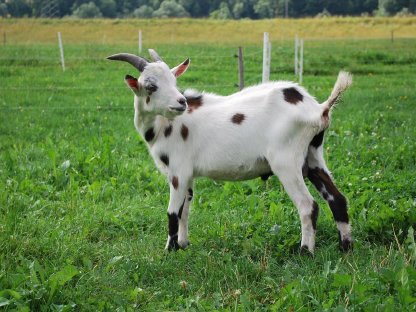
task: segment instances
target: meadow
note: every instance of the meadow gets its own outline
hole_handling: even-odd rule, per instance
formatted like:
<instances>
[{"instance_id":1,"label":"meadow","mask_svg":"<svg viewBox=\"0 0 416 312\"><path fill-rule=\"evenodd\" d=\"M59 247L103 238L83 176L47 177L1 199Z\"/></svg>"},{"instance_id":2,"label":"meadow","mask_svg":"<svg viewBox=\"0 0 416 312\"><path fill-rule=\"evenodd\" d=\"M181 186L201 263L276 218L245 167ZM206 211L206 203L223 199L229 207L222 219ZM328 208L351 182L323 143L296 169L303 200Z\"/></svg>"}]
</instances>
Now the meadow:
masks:
<instances>
[{"instance_id":1,"label":"meadow","mask_svg":"<svg viewBox=\"0 0 416 312\"><path fill-rule=\"evenodd\" d=\"M132 40L114 24L104 34L95 30L117 21L94 21L0 20L0 26L7 34L7 43L0 46L0 310L9 311L410 311L416 309L416 247L414 230L416 222L416 91L416 32L413 19L405 19L413 29L391 42L389 30L397 19L383 21L383 35L365 39L362 33L351 34L350 23L377 25L381 19L346 19L338 28L327 31L341 34L330 41L325 33L319 38L305 35L304 86L320 101L327 99L340 68L354 73L354 83L334 112L331 127L325 138L326 159L338 186L348 198L355 242L353 252L339 252L337 233L330 210L308 182L309 188L320 206L315 257L299 254L300 222L295 208L276 177L234 183L200 179L196 181L190 217L190 246L187 250L169 253L163 250L167 234L168 184L156 169L133 125L133 96L123 82L124 74L138 75L130 65L106 61L104 57L119 52L137 53L136 40L138 24ZM260 83L262 70L262 31L271 30L254 22L242 21L252 32L228 33L217 21L189 21L187 37L177 27L174 34L168 32L169 21L154 32L166 34L144 42L146 48L155 48L171 67L190 56L191 68L177 81L180 88L190 87L222 94L235 93L238 76L236 54L237 45L244 46L246 85ZM293 35L272 35L271 79L293 79ZM216 40L191 40L193 23L202 29L203 23L218 23ZM55 30L62 27L67 71L61 70ZM305 20L291 20L293 27L298 29ZM54 25L53 31L43 32L44 25ZM128 22L118 21L125 28Z\"/></svg>"}]
</instances>

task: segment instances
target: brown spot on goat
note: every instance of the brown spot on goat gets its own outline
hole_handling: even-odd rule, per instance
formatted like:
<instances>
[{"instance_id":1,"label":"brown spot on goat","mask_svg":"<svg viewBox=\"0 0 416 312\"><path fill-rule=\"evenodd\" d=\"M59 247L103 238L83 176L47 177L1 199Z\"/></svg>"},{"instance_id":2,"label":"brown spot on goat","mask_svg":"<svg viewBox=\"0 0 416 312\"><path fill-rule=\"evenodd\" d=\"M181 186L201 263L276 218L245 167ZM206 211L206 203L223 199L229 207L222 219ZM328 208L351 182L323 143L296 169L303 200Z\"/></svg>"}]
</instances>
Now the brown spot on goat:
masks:
<instances>
[{"instance_id":1,"label":"brown spot on goat","mask_svg":"<svg viewBox=\"0 0 416 312\"><path fill-rule=\"evenodd\" d=\"M348 223L349 219L347 209L347 201L345 197L336 187L328 173L321 168L315 168L313 169L309 168L308 177L309 179L319 192L321 192L322 196L327 200L333 214L334 220L337 222L343 222ZM330 195L334 198L329 201L329 195ZM322 191L325 190L325 192Z\"/></svg>"},{"instance_id":2,"label":"brown spot on goat","mask_svg":"<svg viewBox=\"0 0 416 312\"><path fill-rule=\"evenodd\" d=\"M170 136L172 132L173 127L172 124L169 124L169 126L165 128L164 133L164 135L166 138Z\"/></svg>"},{"instance_id":3,"label":"brown spot on goat","mask_svg":"<svg viewBox=\"0 0 416 312\"><path fill-rule=\"evenodd\" d=\"M303 96L296 88L293 87L289 88L283 89L283 93L285 101L292 104L296 104L299 102L303 101Z\"/></svg>"},{"instance_id":4,"label":"brown spot on goat","mask_svg":"<svg viewBox=\"0 0 416 312\"><path fill-rule=\"evenodd\" d=\"M319 212L319 207L315 201L313 203L311 215L311 218L313 229L316 230L317 220Z\"/></svg>"},{"instance_id":5,"label":"brown spot on goat","mask_svg":"<svg viewBox=\"0 0 416 312\"><path fill-rule=\"evenodd\" d=\"M232 116L231 121L236 124L241 124L245 119L245 115L241 113L237 113Z\"/></svg>"},{"instance_id":6,"label":"brown spot on goat","mask_svg":"<svg viewBox=\"0 0 416 312\"><path fill-rule=\"evenodd\" d=\"M149 142L153 140L155 135L154 130L153 128L149 128L145 133L145 139L148 143Z\"/></svg>"},{"instance_id":7,"label":"brown spot on goat","mask_svg":"<svg viewBox=\"0 0 416 312\"><path fill-rule=\"evenodd\" d=\"M169 166L169 159L168 155L164 154L163 153L160 157L160 160L167 166Z\"/></svg>"},{"instance_id":8,"label":"brown spot on goat","mask_svg":"<svg viewBox=\"0 0 416 312\"><path fill-rule=\"evenodd\" d=\"M180 132L183 139L183 140L187 140L189 134L189 130L188 127L183 124L182 125L181 130Z\"/></svg>"},{"instance_id":9,"label":"brown spot on goat","mask_svg":"<svg viewBox=\"0 0 416 312\"><path fill-rule=\"evenodd\" d=\"M313 147L318 148L321 144L322 146L324 135L324 131L326 130L323 130L320 132L316 135L315 135L310 143Z\"/></svg>"},{"instance_id":10,"label":"brown spot on goat","mask_svg":"<svg viewBox=\"0 0 416 312\"><path fill-rule=\"evenodd\" d=\"M188 97L186 98L188 106L188 112L191 113L195 110L202 106L203 102L202 101L202 96L197 96L199 97Z\"/></svg>"},{"instance_id":11,"label":"brown spot on goat","mask_svg":"<svg viewBox=\"0 0 416 312\"><path fill-rule=\"evenodd\" d=\"M177 190L179 185L179 181L177 176L173 176L172 181L172 186L173 186L175 190Z\"/></svg>"}]
</instances>

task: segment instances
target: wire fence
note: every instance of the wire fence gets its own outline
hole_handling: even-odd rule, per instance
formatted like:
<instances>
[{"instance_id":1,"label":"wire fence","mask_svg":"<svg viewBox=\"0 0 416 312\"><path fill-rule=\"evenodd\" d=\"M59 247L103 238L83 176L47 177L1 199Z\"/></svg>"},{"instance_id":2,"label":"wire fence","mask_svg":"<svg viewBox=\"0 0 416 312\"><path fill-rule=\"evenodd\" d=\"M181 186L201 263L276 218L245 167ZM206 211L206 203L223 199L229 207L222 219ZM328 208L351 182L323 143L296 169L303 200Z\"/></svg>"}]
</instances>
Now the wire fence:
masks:
<instances>
[{"instance_id":1,"label":"wire fence","mask_svg":"<svg viewBox=\"0 0 416 312\"><path fill-rule=\"evenodd\" d=\"M77 64L83 62L94 64L104 62L114 47L110 46L100 46L97 50L88 45L68 45L70 53L64 58L65 47L60 40L58 45L47 45L45 50L38 52L36 46L22 46L22 50L14 51L9 55L0 56L0 67L4 64L11 64L15 67L54 67L59 68L59 63L63 64L62 68L65 72L65 63L67 69L73 70L79 66L85 66ZM235 72L235 83L225 82L220 81L215 83L182 83L182 89L190 88L200 90L207 90L219 89L231 92L238 91L239 81L239 62L237 58L237 48L229 47L221 49L221 53L210 51L203 47L192 50L191 58L200 64L197 70L199 75L212 75L215 70L212 64L218 63L222 66L217 71L220 78L222 71ZM104 91L111 92L127 89L124 85L120 84L116 86L95 85L81 85L63 86L49 83L45 85L8 86L0 83L0 92L9 91L27 94L33 92L58 93L75 92ZM52 110L82 109L99 111L112 110L126 110L131 108L124 106L110 106L88 106L82 107L78 106L46 105L19 105L11 106L2 104L0 98L0 110L37 110L41 111ZM251 46L244 51L244 61L261 65L264 55L260 41L258 46ZM244 78L243 85L249 85L259 84L262 80L262 68L258 65L258 73ZM163 58L167 63L176 62L178 57L172 56L183 52L176 48L171 49L164 47L162 51L169 56ZM131 45L126 46L128 51L132 49ZM291 60L287 60L288 64L293 64ZM89 55L94 52L100 55ZM268 69L270 72L270 59ZM230 62L224 62L227 58Z\"/></svg>"}]
</instances>

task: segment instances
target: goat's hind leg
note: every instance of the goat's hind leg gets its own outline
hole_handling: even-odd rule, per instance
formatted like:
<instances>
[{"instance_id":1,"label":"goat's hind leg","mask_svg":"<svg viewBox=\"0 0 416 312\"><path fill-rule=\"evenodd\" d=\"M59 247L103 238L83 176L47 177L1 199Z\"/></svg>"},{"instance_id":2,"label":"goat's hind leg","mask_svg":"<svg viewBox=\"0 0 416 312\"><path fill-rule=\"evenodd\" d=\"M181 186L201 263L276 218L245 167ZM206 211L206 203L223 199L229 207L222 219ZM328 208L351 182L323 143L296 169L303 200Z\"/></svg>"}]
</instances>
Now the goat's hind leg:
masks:
<instances>
[{"instance_id":1,"label":"goat's hind leg","mask_svg":"<svg viewBox=\"0 0 416 312\"><path fill-rule=\"evenodd\" d=\"M344 195L336 187L323 157L323 152L322 145L316 147L311 145L308 150L308 155L306 160L307 170L307 177L328 203L336 223L339 234L339 245L341 250L346 251L352 249L352 240L351 227L349 222L349 218L347 210L347 201Z\"/></svg>"},{"instance_id":2,"label":"goat's hind leg","mask_svg":"<svg viewBox=\"0 0 416 312\"><path fill-rule=\"evenodd\" d=\"M283 161L275 161L273 162L269 162L273 171L279 178L289 196L296 206L300 217L302 234L301 243L301 250L306 249L313 254L315 246L315 241L316 227L319 210L319 208L306 186L302 174L301 166L296 163L288 164Z\"/></svg>"}]
</instances>

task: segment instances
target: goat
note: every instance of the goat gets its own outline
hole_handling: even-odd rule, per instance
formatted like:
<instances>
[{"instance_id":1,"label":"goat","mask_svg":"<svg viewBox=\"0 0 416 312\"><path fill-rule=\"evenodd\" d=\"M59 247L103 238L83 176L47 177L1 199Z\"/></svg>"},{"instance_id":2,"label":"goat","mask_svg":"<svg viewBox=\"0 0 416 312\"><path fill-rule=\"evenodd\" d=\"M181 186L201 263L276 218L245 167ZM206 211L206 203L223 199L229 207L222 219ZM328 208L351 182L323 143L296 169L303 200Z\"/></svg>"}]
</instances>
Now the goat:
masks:
<instances>
[{"instance_id":1,"label":"goat","mask_svg":"<svg viewBox=\"0 0 416 312\"><path fill-rule=\"evenodd\" d=\"M323 146L324 132L329 126L332 109L341 95L352 83L352 76L346 72L340 72L332 92L326 101L320 105L304 88L295 83L283 81L265 83L247 88L228 96L222 96L190 90L181 93L176 86L176 79L186 71L190 63L189 58L171 70L154 50L149 50L153 63L133 54L121 53L108 57L108 59L128 62L141 72L139 78L128 75L124 79L134 93L134 123L137 130L144 139L158 169L169 178L170 198L168 208L168 237L165 249L172 250L188 247L188 220L189 208L193 195L193 179L202 176L226 181L246 180L276 174L298 210L301 223L301 249L314 254L316 226L319 208L303 181L306 176L329 204L338 229L340 249L345 251L352 248L351 228L347 211L347 200L335 185L323 157Z\"/></svg>"}]
</instances>

